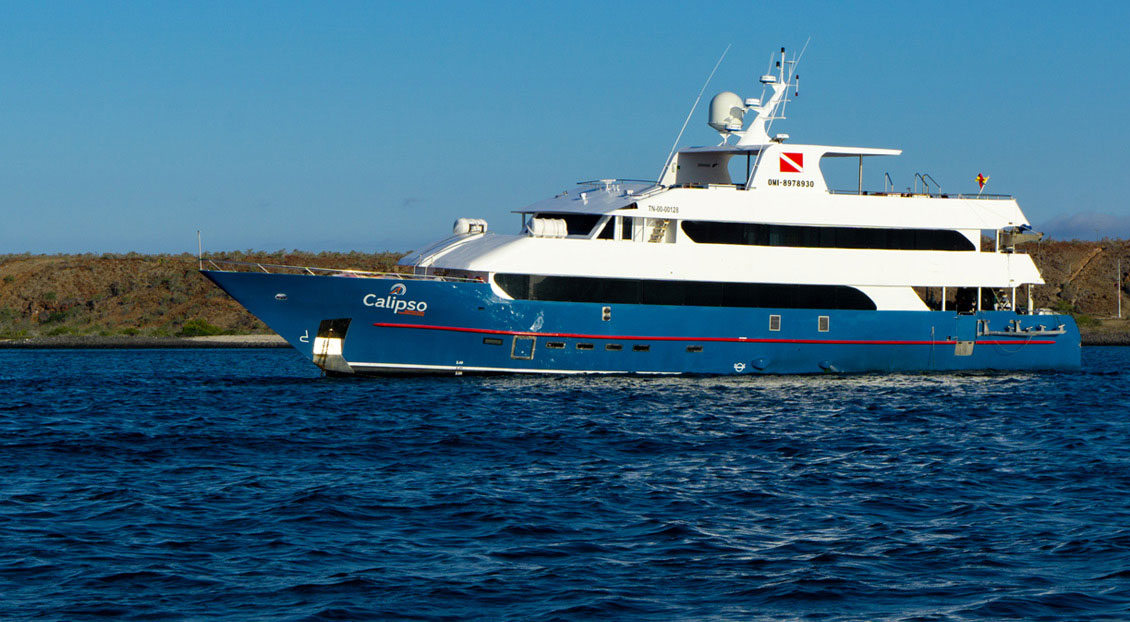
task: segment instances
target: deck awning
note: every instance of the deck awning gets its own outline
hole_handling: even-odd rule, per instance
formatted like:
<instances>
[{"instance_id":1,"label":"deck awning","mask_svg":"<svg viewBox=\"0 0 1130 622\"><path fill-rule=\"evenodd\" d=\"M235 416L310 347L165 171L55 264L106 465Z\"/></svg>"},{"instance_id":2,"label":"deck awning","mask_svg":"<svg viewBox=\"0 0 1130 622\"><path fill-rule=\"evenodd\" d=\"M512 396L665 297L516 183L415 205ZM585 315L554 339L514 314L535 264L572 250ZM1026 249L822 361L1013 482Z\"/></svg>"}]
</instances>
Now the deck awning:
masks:
<instances>
[{"instance_id":1,"label":"deck awning","mask_svg":"<svg viewBox=\"0 0 1130 622\"><path fill-rule=\"evenodd\" d=\"M894 149L859 147L831 146L805 145L797 145L807 148L815 148L822 151L822 156L833 157L884 156L896 156L902 153L902 149ZM681 148L678 153L726 153L737 154L756 153L772 145L758 144L752 145L727 145ZM788 144L783 144L787 148Z\"/></svg>"}]
</instances>

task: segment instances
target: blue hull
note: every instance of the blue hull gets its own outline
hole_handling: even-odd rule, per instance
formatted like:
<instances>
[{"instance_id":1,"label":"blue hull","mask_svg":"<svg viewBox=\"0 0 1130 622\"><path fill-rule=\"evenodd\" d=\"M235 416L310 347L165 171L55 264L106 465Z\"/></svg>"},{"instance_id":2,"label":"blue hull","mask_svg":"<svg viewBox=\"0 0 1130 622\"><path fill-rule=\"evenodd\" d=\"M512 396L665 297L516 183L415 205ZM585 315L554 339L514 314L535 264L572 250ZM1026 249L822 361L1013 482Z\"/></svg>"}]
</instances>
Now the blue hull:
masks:
<instances>
[{"instance_id":1,"label":"blue hull","mask_svg":"<svg viewBox=\"0 0 1130 622\"><path fill-rule=\"evenodd\" d=\"M963 316L952 312L779 309L597 304L501 299L484 283L211 271L202 272L297 349L329 372L362 374L445 373L783 374L992 370L1077 370L1080 366L1080 336L1072 317L1061 315L1019 315L1010 311L992 311ZM771 316L779 316L779 330L770 330Z\"/></svg>"}]
</instances>

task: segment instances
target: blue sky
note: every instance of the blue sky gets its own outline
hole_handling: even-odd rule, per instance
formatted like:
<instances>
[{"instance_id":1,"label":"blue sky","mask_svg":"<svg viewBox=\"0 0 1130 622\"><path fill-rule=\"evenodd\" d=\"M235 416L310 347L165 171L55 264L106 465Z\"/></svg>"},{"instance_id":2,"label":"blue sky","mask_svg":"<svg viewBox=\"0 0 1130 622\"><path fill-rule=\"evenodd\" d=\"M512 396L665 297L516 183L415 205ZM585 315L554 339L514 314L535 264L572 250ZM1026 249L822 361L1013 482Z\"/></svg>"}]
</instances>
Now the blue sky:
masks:
<instances>
[{"instance_id":1,"label":"blue sky","mask_svg":"<svg viewBox=\"0 0 1130 622\"><path fill-rule=\"evenodd\" d=\"M793 142L902 148L903 156L869 161L864 186L881 189L884 171L905 188L917 172L928 172L948 191L975 191L978 171L992 176L986 192L1014 193L1033 223L1056 237L1130 237L1130 209L1124 188L1130 130L1126 102L1130 100L1130 5L1123 3L873 3L795 2L498 3L0 2L0 252L195 252L195 230L202 229L207 250L408 250L447 234L455 217L484 217L498 230L517 230L519 219L510 212L583 180L604 177L654 178L704 79L727 44L734 45L703 98L725 89L750 97L773 49L809 45L801 67L801 93L774 130L791 134ZM702 105L691 121L682 144L716 144Z\"/></svg>"}]
</instances>

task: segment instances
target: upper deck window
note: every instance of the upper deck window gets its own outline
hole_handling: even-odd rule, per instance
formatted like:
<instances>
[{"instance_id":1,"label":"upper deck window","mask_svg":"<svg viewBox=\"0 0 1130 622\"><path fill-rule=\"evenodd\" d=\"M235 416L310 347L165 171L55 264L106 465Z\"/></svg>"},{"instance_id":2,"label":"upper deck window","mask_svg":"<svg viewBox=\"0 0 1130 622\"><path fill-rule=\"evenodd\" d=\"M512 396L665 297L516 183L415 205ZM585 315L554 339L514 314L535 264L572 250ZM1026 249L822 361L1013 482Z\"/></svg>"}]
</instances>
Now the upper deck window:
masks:
<instances>
[{"instance_id":1,"label":"upper deck window","mask_svg":"<svg viewBox=\"0 0 1130 622\"><path fill-rule=\"evenodd\" d=\"M964 251L973 251L977 248L961 233L953 230L893 229L850 227L825 227L701 221L684 221L682 225L683 231L692 241L702 244L722 244L816 248Z\"/></svg>"},{"instance_id":2,"label":"upper deck window","mask_svg":"<svg viewBox=\"0 0 1130 622\"><path fill-rule=\"evenodd\" d=\"M868 296L856 288L843 286L651 280L611 278L552 276L500 273L495 275L495 282L514 299L613 304L673 305L690 306L876 310L876 305Z\"/></svg>"}]
</instances>

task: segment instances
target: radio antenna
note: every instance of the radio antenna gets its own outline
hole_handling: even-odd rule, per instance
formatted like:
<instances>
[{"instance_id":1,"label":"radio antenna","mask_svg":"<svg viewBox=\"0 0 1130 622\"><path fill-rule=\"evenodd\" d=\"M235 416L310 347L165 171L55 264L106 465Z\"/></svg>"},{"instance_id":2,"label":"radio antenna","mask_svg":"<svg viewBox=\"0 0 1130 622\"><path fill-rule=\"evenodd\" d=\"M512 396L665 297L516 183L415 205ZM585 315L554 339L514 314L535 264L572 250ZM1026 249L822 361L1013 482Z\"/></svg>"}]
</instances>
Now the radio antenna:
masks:
<instances>
[{"instance_id":1,"label":"radio antenna","mask_svg":"<svg viewBox=\"0 0 1130 622\"><path fill-rule=\"evenodd\" d=\"M657 180L657 185L661 182L671 162L683 134L702 96L727 53L733 44L729 44L720 57L706 80L699 93L678 134Z\"/></svg>"},{"instance_id":2,"label":"radio antenna","mask_svg":"<svg viewBox=\"0 0 1130 622\"><path fill-rule=\"evenodd\" d=\"M787 91L791 85L795 90L794 98L799 96L799 74L796 73L798 67L811 40L811 35L806 41L799 54L794 57L793 60L784 60L782 54L782 61L777 63L777 67L780 68L781 79L785 83L786 87L785 95L782 99L779 109L768 119L767 130L772 127L772 121L776 119L784 119L788 101Z\"/></svg>"}]
</instances>

